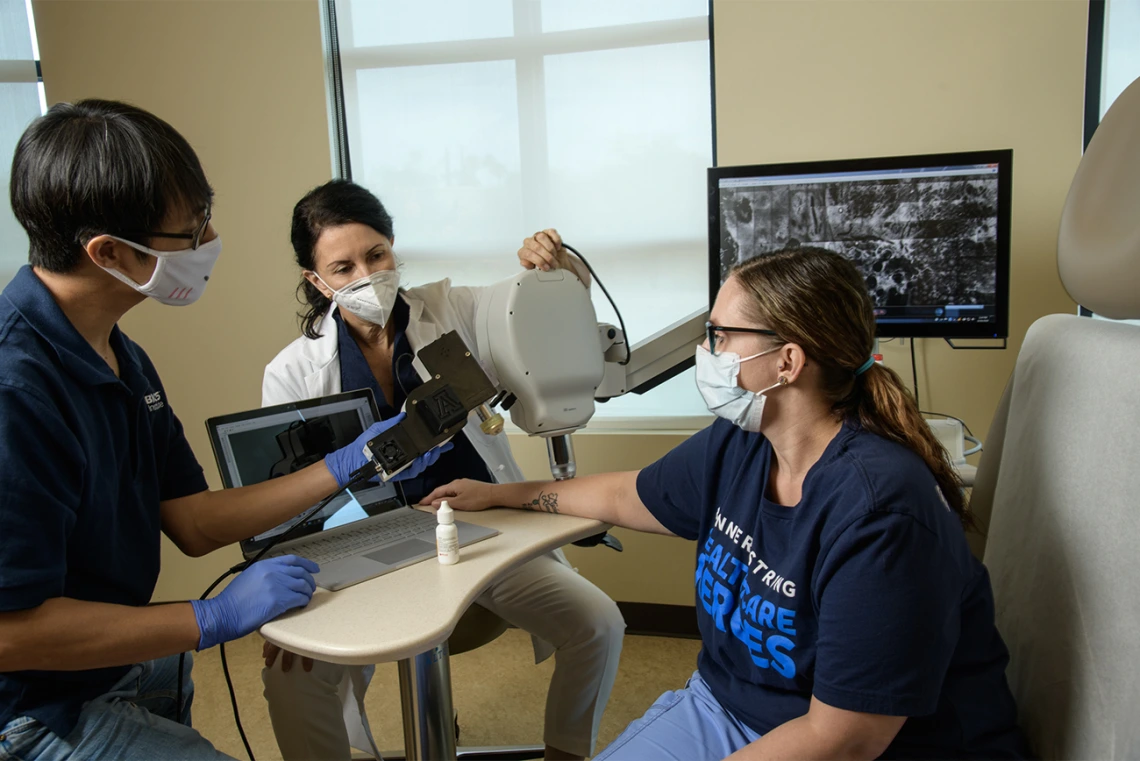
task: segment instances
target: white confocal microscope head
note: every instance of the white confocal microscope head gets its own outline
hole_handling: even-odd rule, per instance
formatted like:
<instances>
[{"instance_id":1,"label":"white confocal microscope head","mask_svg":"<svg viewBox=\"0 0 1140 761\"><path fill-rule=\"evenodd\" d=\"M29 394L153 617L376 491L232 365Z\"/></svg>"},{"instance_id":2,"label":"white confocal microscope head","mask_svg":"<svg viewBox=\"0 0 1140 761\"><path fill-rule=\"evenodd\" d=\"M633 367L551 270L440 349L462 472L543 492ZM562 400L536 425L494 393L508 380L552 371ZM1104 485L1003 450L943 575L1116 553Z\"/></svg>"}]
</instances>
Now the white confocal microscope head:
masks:
<instances>
[{"instance_id":1,"label":"white confocal microscope head","mask_svg":"<svg viewBox=\"0 0 1140 761\"><path fill-rule=\"evenodd\" d=\"M587 289L573 272L560 269L552 271L528 270L486 288L480 298L476 318L479 360L494 383L517 397L510 409L511 421L528 434L547 438L552 473L557 480L573 477L576 468L569 434L585 426L595 411L594 394L604 375L604 362L595 312Z\"/></svg>"}]
</instances>

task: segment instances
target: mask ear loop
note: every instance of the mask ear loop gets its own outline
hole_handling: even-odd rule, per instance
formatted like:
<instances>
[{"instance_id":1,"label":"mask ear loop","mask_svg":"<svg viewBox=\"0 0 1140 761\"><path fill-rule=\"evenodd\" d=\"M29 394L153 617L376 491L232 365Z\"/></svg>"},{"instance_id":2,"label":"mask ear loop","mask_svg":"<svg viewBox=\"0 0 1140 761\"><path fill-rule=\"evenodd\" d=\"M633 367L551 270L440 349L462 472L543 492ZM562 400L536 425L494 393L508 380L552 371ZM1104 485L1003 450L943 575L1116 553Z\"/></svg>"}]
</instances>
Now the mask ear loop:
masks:
<instances>
[{"instance_id":1,"label":"mask ear loop","mask_svg":"<svg viewBox=\"0 0 1140 761\"><path fill-rule=\"evenodd\" d=\"M778 376L777 383L773 384L773 385L763 389L756 393L761 395L765 395L770 391L789 384L789 381L786 376L780 375L782 376Z\"/></svg>"},{"instance_id":2,"label":"mask ear loop","mask_svg":"<svg viewBox=\"0 0 1140 761\"><path fill-rule=\"evenodd\" d=\"M327 284L319 274L314 270L310 270L319 281L327 288L332 292L332 296L326 298L331 302L335 302L335 297L338 295L339 291L333 288Z\"/></svg>"}]
</instances>

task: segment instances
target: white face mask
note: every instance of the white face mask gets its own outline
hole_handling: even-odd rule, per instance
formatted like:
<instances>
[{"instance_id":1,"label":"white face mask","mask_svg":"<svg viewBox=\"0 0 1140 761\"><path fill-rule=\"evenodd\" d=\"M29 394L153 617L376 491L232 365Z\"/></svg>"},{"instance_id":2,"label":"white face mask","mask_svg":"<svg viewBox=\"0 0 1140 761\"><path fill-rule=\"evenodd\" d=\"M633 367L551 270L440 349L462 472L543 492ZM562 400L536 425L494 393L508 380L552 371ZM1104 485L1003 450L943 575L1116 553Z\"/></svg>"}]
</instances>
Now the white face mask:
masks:
<instances>
[{"instance_id":1,"label":"white face mask","mask_svg":"<svg viewBox=\"0 0 1140 761\"><path fill-rule=\"evenodd\" d=\"M745 358L733 353L723 352L714 356L706 347L698 345L696 352L696 380L698 388L710 411L749 432L759 433L766 399L765 393L788 383L782 375L779 382L758 392L751 392L739 386L738 379L741 363L780 350L779 346Z\"/></svg>"},{"instance_id":2,"label":"white face mask","mask_svg":"<svg viewBox=\"0 0 1140 761\"><path fill-rule=\"evenodd\" d=\"M220 235L196 248L177 251L165 251L155 250L115 236L108 236L157 259L154 271L147 283L141 285L116 269L103 267L110 274L142 294L168 305L179 306L192 304L200 298L222 249Z\"/></svg>"},{"instance_id":3,"label":"white face mask","mask_svg":"<svg viewBox=\"0 0 1140 761\"><path fill-rule=\"evenodd\" d=\"M391 315L399 287L399 272L393 269L379 271L351 283L339 290L334 290L317 274L318 280L333 291L333 301L348 312L363 320L383 327Z\"/></svg>"}]
</instances>

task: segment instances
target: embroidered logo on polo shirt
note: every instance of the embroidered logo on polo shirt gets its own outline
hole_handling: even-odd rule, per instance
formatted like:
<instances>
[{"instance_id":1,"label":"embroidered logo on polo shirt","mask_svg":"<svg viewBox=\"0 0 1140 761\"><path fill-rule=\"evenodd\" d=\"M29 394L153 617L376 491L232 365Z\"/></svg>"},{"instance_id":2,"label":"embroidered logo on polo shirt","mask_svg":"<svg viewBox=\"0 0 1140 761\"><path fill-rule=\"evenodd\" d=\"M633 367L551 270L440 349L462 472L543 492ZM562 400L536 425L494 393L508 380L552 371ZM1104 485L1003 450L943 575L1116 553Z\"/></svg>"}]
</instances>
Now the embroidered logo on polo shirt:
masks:
<instances>
[{"instance_id":1,"label":"embroidered logo on polo shirt","mask_svg":"<svg viewBox=\"0 0 1140 761\"><path fill-rule=\"evenodd\" d=\"M145 401L150 412L156 412L165 406L160 391L155 392L145 396Z\"/></svg>"}]
</instances>

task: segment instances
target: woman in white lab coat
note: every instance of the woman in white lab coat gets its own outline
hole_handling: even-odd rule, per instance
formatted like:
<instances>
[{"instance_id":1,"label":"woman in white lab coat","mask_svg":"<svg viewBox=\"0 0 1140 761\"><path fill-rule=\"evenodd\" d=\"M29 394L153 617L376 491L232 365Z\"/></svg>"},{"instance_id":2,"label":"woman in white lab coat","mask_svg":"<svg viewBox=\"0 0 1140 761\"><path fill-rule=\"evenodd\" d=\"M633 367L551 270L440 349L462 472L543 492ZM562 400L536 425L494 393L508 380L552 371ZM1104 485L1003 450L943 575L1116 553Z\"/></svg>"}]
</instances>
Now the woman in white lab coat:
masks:
<instances>
[{"instance_id":1,"label":"woman in white lab coat","mask_svg":"<svg viewBox=\"0 0 1140 761\"><path fill-rule=\"evenodd\" d=\"M367 190L348 181L335 180L310 191L293 209L292 243L303 277L299 291L308 307L302 317L303 335L285 347L265 369L262 404L266 406L337 393L354 388L372 388L383 419L398 413L409 391L421 383L412 362L416 351L453 329L474 352L477 347L474 324L479 288L452 286L448 279L408 289L399 289L392 220L378 199ZM536 663L555 654L555 667L548 695L544 737L547 758L583 758L593 753L599 722L614 682L625 624L614 602L590 582L577 575L560 551L538 558L497 581L477 602L534 637ZM305 660L300 668L293 668L293 656L266 643L263 680L275 733L284 759L349 759L351 748L377 753L364 712L364 695L373 670ZM501 483L523 481L504 434L486 435L474 414L450 450L424 475L401 483L412 504L438 486L462 477ZM564 254L557 232L550 229L525 240L518 254L525 267L573 266L578 262Z\"/></svg>"}]
</instances>

